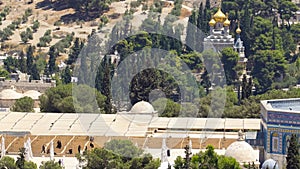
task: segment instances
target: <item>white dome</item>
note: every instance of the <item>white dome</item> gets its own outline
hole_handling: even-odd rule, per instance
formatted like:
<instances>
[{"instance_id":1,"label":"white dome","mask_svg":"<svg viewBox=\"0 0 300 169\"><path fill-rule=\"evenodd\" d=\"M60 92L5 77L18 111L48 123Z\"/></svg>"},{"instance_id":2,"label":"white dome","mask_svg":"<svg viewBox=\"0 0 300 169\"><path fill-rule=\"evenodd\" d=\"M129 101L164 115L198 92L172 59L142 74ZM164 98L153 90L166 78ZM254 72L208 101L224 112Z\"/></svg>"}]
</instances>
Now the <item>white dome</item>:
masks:
<instances>
[{"instance_id":1,"label":"white dome","mask_svg":"<svg viewBox=\"0 0 300 169\"><path fill-rule=\"evenodd\" d=\"M225 153L225 156L230 157L236 158L237 162L242 163L255 162L257 160L255 156L253 148L247 142L239 140L231 144L227 149Z\"/></svg>"},{"instance_id":2,"label":"white dome","mask_svg":"<svg viewBox=\"0 0 300 169\"><path fill-rule=\"evenodd\" d=\"M10 89L5 89L1 91L0 94L0 99L16 100L21 98L24 97L23 94L19 93L14 90Z\"/></svg>"},{"instance_id":3,"label":"white dome","mask_svg":"<svg viewBox=\"0 0 300 169\"><path fill-rule=\"evenodd\" d=\"M35 90L30 90L26 92L25 91L24 96L27 96L33 99L34 100L38 100L40 95L41 95L41 93Z\"/></svg>"},{"instance_id":4,"label":"white dome","mask_svg":"<svg viewBox=\"0 0 300 169\"><path fill-rule=\"evenodd\" d=\"M273 159L269 159L265 161L262 166L262 169L268 169L266 168L273 169L279 169L278 163L274 160Z\"/></svg>"},{"instance_id":5,"label":"white dome","mask_svg":"<svg viewBox=\"0 0 300 169\"><path fill-rule=\"evenodd\" d=\"M141 102L137 102L131 109L130 112L133 113L144 113L148 114L155 113L153 106L149 103L144 101L139 101Z\"/></svg>"}]
</instances>

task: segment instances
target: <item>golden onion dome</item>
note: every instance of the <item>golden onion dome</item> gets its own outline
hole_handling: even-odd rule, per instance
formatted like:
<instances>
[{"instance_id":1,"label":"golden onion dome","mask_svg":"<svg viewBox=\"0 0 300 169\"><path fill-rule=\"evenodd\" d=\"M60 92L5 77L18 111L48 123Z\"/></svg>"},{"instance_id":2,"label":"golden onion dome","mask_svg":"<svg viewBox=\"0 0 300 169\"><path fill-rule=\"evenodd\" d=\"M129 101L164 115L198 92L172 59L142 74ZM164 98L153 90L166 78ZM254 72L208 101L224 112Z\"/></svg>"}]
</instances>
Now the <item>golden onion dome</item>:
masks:
<instances>
[{"instance_id":1,"label":"golden onion dome","mask_svg":"<svg viewBox=\"0 0 300 169\"><path fill-rule=\"evenodd\" d=\"M209 23L209 24L212 28L216 23L217 22L213 19L211 19Z\"/></svg>"},{"instance_id":2,"label":"golden onion dome","mask_svg":"<svg viewBox=\"0 0 300 169\"><path fill-rule=\"evenodd\" d=\"M230 26L230 20L229 22L228 17L224 22L224 26L226 27Z\"/></svg>"},{"instance_id":3,"label":"golden onion dome","mask_svg":"<svg viewBox=\"0 0 300 169\"><path fill-rule=\"evenodd\" d=\"M239 26L238 27L236 30L236 33L239 34L241 33L241 30Z\"/></svg>"},{"instance_id":4,"label":"golden onion dome","mask_svg":"<svg viewBox=\"0 0 300 169\"><path fill-rule=\"evenodd\" d=\"M224 22L224 26L226 27L230 26L230 22L228 18L229 18L228 15L228 13L226 13L226 20Z\"/></svg>"},{"instance_id":5,"label":"golden onion dome","mask_svg":"<svg viewBox=\"0 0 300 169\"><path fill-rule=\"evenodd\" d=\"M226 20L226 16L225 15L221 10L221 9L220 7L216 13L215 13L213 17L216 22L224 22Z\"/></svg>"}]
</instances>

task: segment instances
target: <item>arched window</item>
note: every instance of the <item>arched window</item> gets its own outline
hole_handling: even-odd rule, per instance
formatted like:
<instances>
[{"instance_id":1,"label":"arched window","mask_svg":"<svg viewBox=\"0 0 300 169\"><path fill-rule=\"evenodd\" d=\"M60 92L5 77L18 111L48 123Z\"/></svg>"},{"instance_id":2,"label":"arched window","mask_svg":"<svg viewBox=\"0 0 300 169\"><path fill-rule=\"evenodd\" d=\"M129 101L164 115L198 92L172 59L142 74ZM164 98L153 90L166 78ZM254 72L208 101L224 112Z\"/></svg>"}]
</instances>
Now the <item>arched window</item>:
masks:
<instances>
[{"instance_id":1,"label":"arched window","mask_svg":"<svg viewBox=\"0 0 300 169\"><path fill-rule=\"evenodd\" d=\"M279 150L279 137L277 132L274 132L272 135L272 152L278 152Z\"/></svg>"}]
</instances>

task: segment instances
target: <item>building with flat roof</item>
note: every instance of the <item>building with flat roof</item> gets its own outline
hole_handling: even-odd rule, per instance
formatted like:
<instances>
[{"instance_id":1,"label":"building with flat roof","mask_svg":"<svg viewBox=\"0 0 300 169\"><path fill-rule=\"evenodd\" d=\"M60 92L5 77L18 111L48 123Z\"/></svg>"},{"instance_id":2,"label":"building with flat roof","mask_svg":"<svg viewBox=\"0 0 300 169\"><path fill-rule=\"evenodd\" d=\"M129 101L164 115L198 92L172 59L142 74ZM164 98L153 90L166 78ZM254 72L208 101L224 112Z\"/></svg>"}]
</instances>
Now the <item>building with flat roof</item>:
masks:
<instances>
[{"instance_id":1,"label":"building with flat roof","mask_svg":"<svg viewBox=\"0 0 300 169\"><path fill-rule=\"evenodd\" d=\"M299 137L300 129L300 98L293 98L290 99L265 100L261 101L261 115L262 123L261 121L263 135L264 145L264 158L267 159L271 158L278 162L280 168L286 165L286 158L289 140L292 134L297 134Z\"/></svg>"}]
</instances>

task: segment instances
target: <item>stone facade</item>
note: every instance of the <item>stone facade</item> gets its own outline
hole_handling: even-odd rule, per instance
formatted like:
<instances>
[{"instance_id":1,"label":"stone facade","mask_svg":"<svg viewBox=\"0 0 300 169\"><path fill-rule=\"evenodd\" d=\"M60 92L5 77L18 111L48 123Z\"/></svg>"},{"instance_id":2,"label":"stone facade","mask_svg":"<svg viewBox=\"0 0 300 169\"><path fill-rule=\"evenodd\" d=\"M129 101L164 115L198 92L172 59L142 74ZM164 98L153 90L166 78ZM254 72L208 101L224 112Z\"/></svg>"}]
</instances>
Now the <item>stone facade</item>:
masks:
<instances>
[{"instance_id":1,"label":"stone facade","mask_svg":"<svg viewBox=\"0 0 300 169\"><path fill-rule=\"evenodd\" d=\"M278 162L279 168L283 168L286 164L286 158L289 141L292 134L296 134L300 137L300 110L298 106L296 106L300 104L300 99L287 99L283 100L270 100L261 102L261 115L262 123L261 121L263 135L264 145L264 152L265 160L271 158Z\"/></svg>"}]
</instances>

